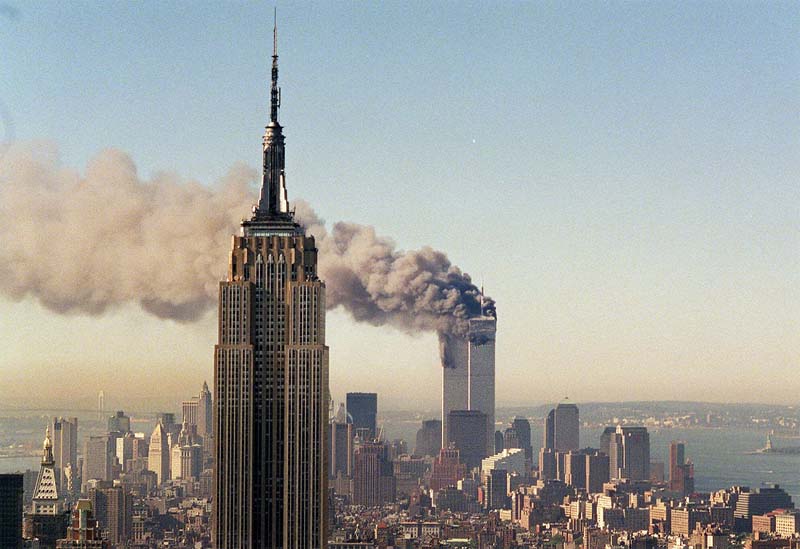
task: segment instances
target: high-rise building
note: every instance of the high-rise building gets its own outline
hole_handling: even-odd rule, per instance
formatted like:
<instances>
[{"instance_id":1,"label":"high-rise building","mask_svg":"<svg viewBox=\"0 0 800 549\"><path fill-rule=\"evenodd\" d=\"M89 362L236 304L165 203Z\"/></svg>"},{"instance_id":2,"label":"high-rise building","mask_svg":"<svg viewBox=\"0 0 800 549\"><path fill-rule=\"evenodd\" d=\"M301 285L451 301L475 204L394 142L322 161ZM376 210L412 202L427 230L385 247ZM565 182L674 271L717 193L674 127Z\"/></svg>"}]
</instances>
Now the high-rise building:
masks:
<instances>
[{"instance_id":1,"label":"high-rise building","mask_svg":"<svg viewBox=\"0 0 800 549\"><path fill-rule=\"evenodd\" d=\"M494 437L495 440L494 445L495 453L502 452L505 447L504 437L504 433L500 430L496 430Z\"/></svg>"},{"instance_id":2,"label":"high-rise building","mask_svg":"<svg viewBox=\"0 0 800 549\"><path fill-rule=\"evenodd\" d=\"M521 417L515 417L512 423L512 426L517 434L520 446L525 452L526 457L529 463L532 459L531 427L528 419Z\"/></svg>"},{"instance_id":3,"label":"high-rise building","mask_svg":"<svg viewBox=\"0 0 800 549\"><path fill-rule=\"evenodd\" d=\"M490 510L503 509L508 507L508 472L504 469L492 469L486 477L486 508Z\"/></svg>"},{"instance_id":4,"label":"high-rise building","mask_svg":"<svg viewBox=\"0 0 800 549\"><path fill-rule=\"evenodd\" d=\"M147 459L149 455L149 440L144 433L136 433L132 442L132 459L141 458Z\"/></svg>"},{"instance_id":5,"label":"high-rise building","mask_svg":"<svg viewBox=\"0 0 800 549\"><path fill-rule=\"evenodd\" d=\"M122 486L107 486L108 483L100 483L103 485L89 490L89 495L95 515L101 529L108 532L107 539L116 546L127 542L132 530L132 498Z\"/></svg>"},{"instance_id":6,"label":"high-rise building","mask_svg":"<svg viewBox=\"0 0 800 549\"><path fill-rule=\"evenodd\" d=\"M553 446L556 451L561 452L566 452L579 449L579 412L578 407L574 404L561 402L557 405L554 411L553 436Z\"/></svg>"},{"instance_id":7,"label":"high-rise building","mask_svg":"<svg viewBox=\"0 0 800 549\"><path fill-rule=\"evenodd\" d=\"M368 429L368 434L367 439L371 440L375 438L377 434L377 393L346 393L346 410L348 415L352 418L353 430Z\"/></svg>"},{"instance_id":8,"label":"high-rise building","mask_svg":"<svg viewBox=\"0 0 800 549\"><path fill-rule=\"evenodd\" d=\"M441 448L439 454L432 464L430 483L430 488L434 492L449 486L456 486L458 482L466 477L467 471L466 466L461 462L459 450L453 446L446 448Z\"/></svg>"},{"instance_id":9,"label":"high-rise building","mask_svg":"<svg viewBox=\"0 0 800 549\"><path fill-rule=\"evenodd\" d=\"M22 530L23 502L24 498L23 479L23 474L0 474L0 547L11 549L21 549L23 545Z\"/></svg>"},{"instance_id":10,"label":"high-rise building","mask_svg":"<svg viewBox=\"0 0 800 549\"><path fill-rule=\"evenodd\" d=\"M202 439L197 433L197 426L184 422L179 436L176 442L172 447L170 451L170 477L173 479L198 480L202 471L203 459L203 450Z\"/></svg>"},{"instance_id":11,"label":"high-rise building","mask_svg":"<svg viewBox=\"0 0 800 549\"><path fill-rule=\"evenodd\" d=\"M603 484L609 481L609 456L601 452L593 452L586 456L586 479L585 486L588 493L601 493L603 489Z\"/></svg>"},{"instance_id":12,"label":"high-rise building","mask_svg":"<svg viewBox=\"0 0 800 549\"><path fill-rule=\"evenodd\" d=\"M685 464L685 444L680 441L671 441L669 456L670 457L669 464L670 481L676 480L678 475L675 469L679 466Z\"/></svg>"},{"instance_id":13,"label":"high-rise building","mask_svg":"<svg viewBox=\"0 0 800 549\"><path fill-rule=\"evenodd\" d=\"M745 488L739 493L734 512L734 516L737 522L741 522L750 523L753 515L762 515L767 513L776 509L790 509L794 508L794 503L788 493L776 484L762 486L760 489L752 490Z\"/></svg>"},{"instance_id":14,"label":"high-rise building","mask_svg":"<svg viewBox=\"0 0 800 549\"><path fill-rule=\"evenodd\" d=\"M610 466L610 476L614 478L633 480L650 480L650 447L649 436L646 427L630 427L618 425L615 431L614 437L610 442L609 454Z\"/></svg>"},{"instance_id":15,"label":"high-rise building","mask_svg":"<svg viewBox=\"0 0 800 549\"><path fill-rule=\"evenodd\" d=\"M279 123L278 50L273 53L270 120L263 138L263 176L260 198L251 218L243 222L241 236L234 236L227 278L220 283L218 343L215 348L214 427L215 452L212 541L217 549L245 547L262 548L318 548L326 546L327 498L328 473L325 442L328 425L328 348L325 344L325 285L317 276L317 250L315 242L295 220L286 196L284 137Z\"/></svg>"},{"instance_id":16,"label":"high-rise building","mask_svg":"<svg viewBox=\"0 0 800 549\"><path fill-rule=\"evenodd\" d=\"M376 506L394 501L395 495L395 482L392 463L388 458L388 450L385 443L377 441L369 441L364 443L355 451L353 473L353 505Z\"/></svg>"},{"instance_id":17,"label":"high-rise building","mask_svg":"<svg viewBox=\"0 0 800 549\"><path fill-rule=\"evenodd\" d=\"M116 411L114 416L108 417L108 431L113 433L114 432L124 434L130 431L130 417L125 415L123 411Z\"/></svg>"},{"instance_id":18,"label":"high-rise building","mask_svg":"<svg viewBox=\"0 0 800 549\"><path fill-rule=\"evenodd\" d=\"M564 482L569 485L577 489L586 489L587 471L587 452L582 450L570 451L564 455Z\"/></svg>"},{"instance_id":19,"label":"high-rise building","mask_svg":"<svg viewBox=\"0 0 800 549\"><path fill-rule=\"evenodd\" d=\"M448 416L448 446L451 444L459 450L461 460L469 470L480 466L482 459L490 455L486 450L485 437L487 426L486 416L483 412L476 410L451 410Z\"/></svg>"},{"instance_id":20,"label":"high-rise building","mask_svg":"<svg viewBox=\"0 0 800 549\"><path fill-rule=\"evenodd\" d=\"M191 426L196 426L197 435L204 438L212 434L213 415L212 402L212 397L206 382L204 382L199 395L182 402L183 422Z\"/></svg>"},{"instance_id":21,"label":"high-rise building","mask_svg":"<svg viewBox=\"0 0 800 549\"><path fill-rule=\"evenodd\" d=\"M57 486L55 466L55 461L52 450L52 445L49 426L46 433L43 445L43 455L39 473L33 495L31 510L32 514L41 515L58 515L61 511L61 502Z\"/></svg>"},{"instance_id":22,"label":"high-rise building","mask_svg":"<svg viewBox=\"0 0 800 549\"><path fill-rule=\"evenodd\" d=\"M670 479L669 484L670 490L686 495L694 492L694 467L692 463L687 463L685 456L685 443L677 441L672 441L670 447L670 456L669 469Z\"/></svg>"},{"instance_id":23,"label":"high-rise building","mask_svg":"<svg viewBox=\"0 0 800 549\"><path fill-rule=\"evenodd\" d=\"M30 511L24 515L23 528L23 536L29 539L38 539L39 546L46 549L55 548L56 542L64 533L68 519L68 513L63 511L56 483L55 461L53 457L49 426L47 426L43 447L43 455L33 495Z\"/></svg>"},{"instance_id":24,"label":"high-rise building","mask_svg":"<svg viewBox=\"0 0 800 549\"><path fill-rule=\"evenodd\" d=\"M89 480L111 480L112 476L113 466L116 460L114 439L107 435L99 435L97 436L91 436L85 440L83 462L83 471L82 480L84 487Z\"/></svg>"},{"instance_id":25,"label":"high-rise building","mask_svg":"<svg viewBox=\"0 0 800 549\"><path fill-rule=\"evenodd\" d=\"M65 472L67 466L71 465L72 470L76 470L78 465L77 459L78 437L78 421L77 417L70 418L54 417L52 423L52 434L53 452L55 463L57 485L62 491L69 492L77 491L78 486L68 486L68 484Z\"/></svg>"},{"instance_id":26,"label":"high-rise building","mask_svg":"<svg viewBox=\"0 0 800 549\"><path fill-rule=\"evenodd\" d=\"M503 435L503 449L521 448L521 445L517 431L512 427L506 429Z\"/></svg>"},{"instance_id":27,"label":"high-rise building","mask_svg":"<svg viewBox=\"0 0 800 549\"><path fill-rule=\"evenodd\" d=\"M423 420L422 427L417 431L416 438L416 443L414 453L419 456L437 456L441 448L442 438L442 421L435 419Z\"/></svg>"},{"instance_id":28,"label":"high-rise building","mask_svg":"<svg viewBox=\"0 0 800 549\"><path fill-rule=\"evenodd\" d=\"M148 469L156 473L158 484L162 484L170 479L170 447L169 445L167 431L160 419L157 423L151 436L148 451ZM98 513L98 518L103 526L103 522ZM95 506L96 513L98 512Z\"/></svg>"},{"instance_id":29,"label":"high-rise building","mask_svg":"<svg viewBox=\"0 0 800 549\"><path fill-rule=\"evenodd\" d=\"M346 412L342 403L337 413L330 423L330 434L327 441L330 446L330 477L335 478L339 473L348 477L352 475L353 443L354 432L352 428L352 421Z\"/></svg>"},{"instance_id":30,"label":"high-rise building","mask_svg":"<svg viewBox=\"0 0 800 549\"><path fill-rule=\"evenodd\" d=\"M479 411L485 415L486 427L482 431L484 438L483 458L494 453L495 411L495 358L496 316L493 309L484 309L479 316L469 319L468 324L469 328L467 338L451 335L441 335L443 376L442 380L442 417L443 425L442 436L443 446L450 440L448 420L452 411L461 410Z\"/></svg>"},{"instance_id":31,"label":"high-rise building","mask_svg":"<svg viewBox=\"0 0 800 549\"><path fill-rule=\"evenodd\" d=\"M127 431L124 435L115 439L115 454L121 470L123 472L127 472L127 465L129 460L133 459L134 455L134 444L136 439L134 433Z\"/></svg>"},{"instance_id":32,"label":"high-rise building","mask_svg":"<svg viewBox=\"0 0 800 549\"><path fill-rule=\"evenodd\" d=\"M544 447L540 449L539 456L539 477L543 480L553 480L557 478L558 474L558 464L557 455L554 449Z\"/></svg>"},{"instance_id":33,"label":"high-rise building","mask_svg":"<svg viewBox=\"0 0 800 549\"><path fill-rule=\"evenodd\" d=\"M615 437L616 433L616 426L607 426L601 434L600 441L600 451L609 457L611 454L611 444Z\"/></svg>"},{"instance_id":34,"label":"high-rise building","mask_svg":"<svg viewBox=\"0 0 800 549\"><path fill-rule=\"evenodd\" d=\"M551 409L548 413L545 419L543 434L543 443L542 447L545 449L555 449L554 443L555 437L555 409Z\"/></svg>"},{"instance_id":35,"label":"high-rise building","mask_svg":"<svg viewBox=\"0 0 800 549\"><path fill-rule=\"evenodd\" d=\"M523 477L527 476L526 458L523 450L519 448L506 448L501 452L489 457L483 459L481 465L481 476L484 481L493 469L503 469L509 474L516 474Z\"/></svg>"}]
</instances>

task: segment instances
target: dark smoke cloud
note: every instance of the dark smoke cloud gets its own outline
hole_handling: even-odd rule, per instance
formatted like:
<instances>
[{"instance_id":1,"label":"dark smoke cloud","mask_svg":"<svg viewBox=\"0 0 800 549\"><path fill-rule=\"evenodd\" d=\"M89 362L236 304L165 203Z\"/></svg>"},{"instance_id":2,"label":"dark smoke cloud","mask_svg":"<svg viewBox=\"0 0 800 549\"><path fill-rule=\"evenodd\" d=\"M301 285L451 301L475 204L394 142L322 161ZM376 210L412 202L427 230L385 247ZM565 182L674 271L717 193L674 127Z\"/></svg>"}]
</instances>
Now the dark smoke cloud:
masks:
<instances>
[{"instance_id":1,"label":"dark smoke cloud","mask_svg":"<svg viewBox=\"0 0 800 549\"><path fill-rule=\"evenodd\" d=\"M238 224L256 200L254 170L237 165L211 188L167 174L141 180L132 159L122 151L108 150L97 155L82 174L62 166L52 143L15 144L0 160L0 294L17 301L31 295L52 312L98 315L122 304L135 302L152 315L183 322L196 321L217 304L218 284L226 272L231 235L238 232ZM295 202L297 219L316 237L320 253L319 275L326 282L328 308L344 307L356 320L378 326L390 325L410 333L425 331L459 335L466 334L466 319L480 314L480 293L468 275L452 264L444 253L427 247L414 251L399 251L391 240L377 235L372 227L343 222L335 223L329 231L307 202ZM493 311L493 301L485 297L485 305Z\"/></svg>"}]
</instances>

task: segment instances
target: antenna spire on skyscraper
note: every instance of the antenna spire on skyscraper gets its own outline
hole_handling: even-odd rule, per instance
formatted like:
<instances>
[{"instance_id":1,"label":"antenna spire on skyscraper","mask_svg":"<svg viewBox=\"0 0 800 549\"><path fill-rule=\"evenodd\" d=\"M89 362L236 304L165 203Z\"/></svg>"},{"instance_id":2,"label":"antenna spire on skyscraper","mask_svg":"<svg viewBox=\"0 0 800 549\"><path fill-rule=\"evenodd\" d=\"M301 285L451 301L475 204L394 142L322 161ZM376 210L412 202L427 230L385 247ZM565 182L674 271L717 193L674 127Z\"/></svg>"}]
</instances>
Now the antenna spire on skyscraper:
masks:
<instances>
[{"instance_id":1,"label":"antenna spire on skyscraper","mask_svg":"<svg viewBox=\"0 0 800 549\"><path fill-rule=\"evenodd\" d=\"M287 233L292 234L296 231L298 226L293 222L285 186L285 160L284 139L281 126L278 121L278 116L281 100L281 91L278 85L277 21L277 14L275 10L274 15L272 68L270 94L270 119L263 138L263 174L262 185L258 204L254 209L254 216L251 221L268 222L272 224L269 229L262 223L258 230L262 232L266 230L277 230Z\"/></svg>"},{"instance_id":2,"label":"antenna spire on skyscraper","mask_svg":"<svg viewBox=\"0 0 800 549\"><path fill-rule=\"evenodd\" d=\"M271 105L270 122L278 122L278 111L280 104L280 90L277 85L278 79L278 65L277 42L277 11L275 7L274 16L273 39L272 72L271 87Z\"/></svg>"}]
</instances>

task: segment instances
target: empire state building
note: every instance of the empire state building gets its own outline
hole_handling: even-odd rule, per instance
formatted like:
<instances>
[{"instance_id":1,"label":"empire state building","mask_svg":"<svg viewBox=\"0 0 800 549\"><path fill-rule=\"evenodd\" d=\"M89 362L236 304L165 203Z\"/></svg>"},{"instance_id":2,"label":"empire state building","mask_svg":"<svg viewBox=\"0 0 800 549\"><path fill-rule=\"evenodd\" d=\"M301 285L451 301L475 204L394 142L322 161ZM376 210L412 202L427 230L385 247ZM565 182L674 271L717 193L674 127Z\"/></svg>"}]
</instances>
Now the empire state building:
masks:
<instances>
[{"instance_id":1,"label":"empire state building","mask_svg":"<svg viewBox=\"0 0 800 549\"><path fill-rule=\"evenodd\" d=\"M263 139L263 179L259 200L250 219L241 223L241 236L234 235L227 278L220 283L218 343L215 347L214 372L214 410L215 456L213 502L213 542L217 549L264 548L322 548L326 547L327 493L327 474L324 436L328 421L328 348L325 344L325 285L317 276L317 250L314 239L295 220L286 195L284 135L278 120L279 104L277 38L272 60L271 113Z\"/></svg>"}]
</instances>

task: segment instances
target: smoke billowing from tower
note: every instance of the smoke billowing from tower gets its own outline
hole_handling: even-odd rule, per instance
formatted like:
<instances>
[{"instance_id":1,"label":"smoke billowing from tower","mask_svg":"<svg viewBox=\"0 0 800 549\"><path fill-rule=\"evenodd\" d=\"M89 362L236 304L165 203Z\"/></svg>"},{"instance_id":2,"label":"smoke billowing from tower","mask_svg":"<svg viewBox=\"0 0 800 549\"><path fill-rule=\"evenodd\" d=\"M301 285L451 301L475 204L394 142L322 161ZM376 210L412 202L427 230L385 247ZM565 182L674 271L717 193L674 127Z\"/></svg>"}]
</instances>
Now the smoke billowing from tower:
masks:
<instances>
[{"instance_id":1,"label":"smoke billowing from tower","mask_svg":"<svg viewBox=\"0 0 800 549\"><path fill-rule=\"evenodd\" d=\"M231 234L257 198L253 185L257 174L246 166L234 166L222 180L209 187L169 174L159 174L150 179L141 179L130 156L118 150L106 150L97 155L82 174L61 165L54 144L15 144L0 160L0 294L14 300L32 297L56 313L99 315L125 303L136 303L155 316L183 322L196 321L216 305L221 266L226 264ZM343 222L335 223L329 230L307 203L295 202L296 218L316 239L320 251L319 274L327 283L327 308L344 307L356 320L378 326L389 325L409 333L429 331L466 337L469 318L481 315L481 294L468 275L452 264L445 253L428 247L410 251L400 251L390 239L377 235L373 227ZM483 297L484 312L494 316L494 302Z\"/></svg>"}]
</instances>

